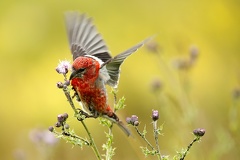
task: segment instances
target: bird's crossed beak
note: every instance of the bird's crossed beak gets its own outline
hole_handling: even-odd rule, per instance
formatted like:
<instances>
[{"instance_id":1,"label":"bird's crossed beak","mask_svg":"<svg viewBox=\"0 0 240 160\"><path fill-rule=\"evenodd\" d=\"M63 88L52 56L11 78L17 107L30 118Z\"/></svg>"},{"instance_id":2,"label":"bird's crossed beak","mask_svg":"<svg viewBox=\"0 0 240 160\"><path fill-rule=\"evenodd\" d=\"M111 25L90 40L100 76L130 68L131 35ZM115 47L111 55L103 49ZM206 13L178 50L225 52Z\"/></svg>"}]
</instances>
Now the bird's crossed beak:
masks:
<instances>
[{"instance_id":1,"label":"bird's crossed beak","mask_svg":"<svg viewBox=\"0 0 240 160\"><path fill-rule=\"evenodd\" d=\"M71 75L70 76L69 80L71 80L77 76L77 75L76 71L72 71Z\"/></svg>"},{"instance_id":2,"label":"bird's crossed beak","mask_svg":"<svg viewBox=\"0 0 240 160\"><path fill-rule=\"evenodd\" d=\"M69 80L73 80L72 79L77 77L81 78L84 73L85 73L86 69L87 68L81 68L77 70L75 70L73 69L71 74Z\"/></svg>"}]
</instances>

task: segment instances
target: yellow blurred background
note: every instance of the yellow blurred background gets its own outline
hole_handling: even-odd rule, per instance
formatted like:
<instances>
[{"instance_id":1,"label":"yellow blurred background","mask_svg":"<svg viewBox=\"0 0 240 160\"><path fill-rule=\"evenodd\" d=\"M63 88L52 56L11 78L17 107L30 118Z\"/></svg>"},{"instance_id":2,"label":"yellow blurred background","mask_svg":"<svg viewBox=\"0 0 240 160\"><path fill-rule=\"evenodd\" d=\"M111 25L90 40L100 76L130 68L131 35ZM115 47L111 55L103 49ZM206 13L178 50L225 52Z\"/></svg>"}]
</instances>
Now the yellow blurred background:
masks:
<instances>
[{"instance_id":1,"label":"yellow blurred background","mask_svg":"<svg viewBox=\"0 0 240 160\"><path fill-rule=\"evenodd\" d=\"M140 129L147 126L149 140L153 143L151 116L152 109L159 109L160 117L159 124L164 123L164 136L158 137L162 154L173 156L183 148L186 148L193 138L192 131L196 128L206 128L206 133L201 142L194 145L186 159L199 160L212 159L238 159L240 151L240 140L239 123L240 108L238 100L240 76L240 47L239 43L240 31L240 2L232 0L195 1L189 0L180 1L176 0L169 1L159 0L145 1L135 0L129 1L93 0L85 1L81 0L59 1L37 1L24 0L0 2L0 66L1 70L0 83L1 130L0 135L0 159L72 159L95 159L95 156L90 148L86 147L82 149L67 144L62 140L49 151L47 158L42 155L45 151L31 140L31 134L34 129L46 129L55 123L57 114L66 112L70 114L69 125L81 135L87 136L79 123L75 121L72 111L61 90L57 89L56 82L64 80L62 76L57 74L55 68L60 60L66 59L71 60L71 56L65 31L64 16L64 11L75 10L86 13L93 18L98 30L103 36L113 55L121 52L149 36L156 35L152 42L127 59L122 68L118 97L124 96L126 100L126 108L118 112L122 120L133 114L139 115ZM138 146L147 146L132 128L133 137L127 138L118 128L114 126L114 145L117 149L114 159L157 159L150 156L145 158ZM86 122L102 154L101 146L104 142L106 129L100 125L98 120L87 120ZM188 60L191 46L198 47L199 55L194 65L184 69L177 69L175 64L182 60ZM152 84L160 81L161 86L158 91L152 92ZM153 52L149 46L155 47L156 43L158 47L158 53ZM110 93L110 104L113 104L113 99Z\"/></svg>"}]
</instances>

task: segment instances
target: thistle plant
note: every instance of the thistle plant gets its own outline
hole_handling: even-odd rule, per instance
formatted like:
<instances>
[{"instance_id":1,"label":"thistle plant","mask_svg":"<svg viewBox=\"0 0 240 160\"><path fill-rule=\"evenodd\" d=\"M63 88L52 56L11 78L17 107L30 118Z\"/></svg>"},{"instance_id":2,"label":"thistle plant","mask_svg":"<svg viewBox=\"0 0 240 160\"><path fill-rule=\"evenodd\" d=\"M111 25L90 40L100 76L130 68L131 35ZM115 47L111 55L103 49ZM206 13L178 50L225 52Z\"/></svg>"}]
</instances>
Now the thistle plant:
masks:
<instances>
[{"instance_id":1,"label":"thistle plant","mask_svg":"<svg viewBox=\"0 0 240 160\"><path fill-rule=\"evenodd\" d=\"M71 89L70 83L67 77L67 74L70 68L70 63L67 61L61 61L56 69L58 73L63 75L64 79L63 82L57 82L57 87L62 90L74 113L74 117L81 123L87 134L89 138L84 138L84 137L75 133L68 123L68 113L59 114L57 117L57 121L54 126L50 126L49 129L50 132L54 133L57 138L64 140L74 146L79 146L81 149L85 146L91 147L95 155L98 160L106 159L107 160L111 160L115 154L114 140L114 136L112 132L113 122L109 120L104 117L98 117L100 124L108 128L108 132L105 133L106 137L106 143L102 144L102 148L105 152L104 154L100 154L99 150L89 129L85 122L89 118L97 118L92 115L79 108L76 108L73 101L74 97L79 102L79 98L77 94L71 95L72 87ZM145 156L156 156L160 160L169 160L170 155L163 155L160 149L164 147L160 145L159 141L160 137L158 136L163 136L163 124L159 125L158 122L160 118L158 110L152 110L152 115L151 113L153 135L154 143L147 139L147 135L148 133L145 124L143 131L140 131L139 126L141 125L139 119L137 115L133 115L126 118L126 122L135 129L136 132L140 137L146 144L146 146L140 146L141 150ZM189 152L194 143L200 141L201 137L205 134L205 129L195 129L193 133L195 137L185 150L184 149L172 158L175 160L183 160ZM113 88L112 92L114 99L114 112L124 108L125 106L125 98L123 97L118 100L117 97L117 90ZM158 83L155 85L158 87L162 85Z\"/></svg>"},{"instance_id":2,"label":"thistle plant","mask_svg":"<svg viewBox=\"0 0 240 160\"><path fill-rule=\"evenodd\" d=\"M174 156L174 160L180 160L178 159L183 160L184 160L189 151L195 142L200 142L202 135L203 137L205 133L205 129L199 128L194 130L193 129L193 133L195 137L194 138L189 145L188 145L186 149L182 149L182 150L181 152L177 152L177 154L178 155Z\"/></svg>"},{"instance_id":3,"label":"thistle plant","mask_svg":"<svg viewBox=\"0 0 240 160\"><path fill-rule=\"evenodd\" d=\"M152 113L152 117L153 123L152 121L153 127L153 133L155 141L155 145L157 146L152 145L146 137L147 131L145 125L143 131L141 132L138 127L140 123L139 124L138 117L135 115L130 116L132 117L127 117L126 119L127 123L133 126L139 136L144 140L147 145L147 146L144 147L142 146L139 147L141 148L144 155L147 156L151 155L153 156L157 156L159 160L165 159L164 158L164 156L161 156L159 144L158 140L158 136L163 134L161 132L163 128L163 126L162 124L159 128L157 125L157 120L159 119L159 115L157 110L153 110Z\"/></svg>"},{"instance_id":4,"label":"thistle plant","mask_svg":"<svg viewBox=\"0 0 240 160\"><path fill-rule=\"evenodd\" d=\"M55 134L57 138L65 140L67 143L71 143L74 146L78 146L83 149L83 146L88 146L92 148L96 156L99 160L103 158L104 156L106 160L111 160L113 156L115 153L115 149L113 146L113 137L112 130L113 122L105 118L99 117L100 122L103 126L107 127L109 131L106 133L106 143L102 145L102 148L105 152L105 154L101 155L93 138L90 131L84 121L88 118L97 118L83 110L75 107L73 100L74 97L78 101L79 97L75 94L71 97L71 92L72 88L70 87L70 83L67 77L67 74L70 68L70 63L67 61L60 61L59 65L57 66L56 71L64 76L64 81L62 82L57 82L57 87L62 90L66 97L70 105L74 112L74 117L79 121L80 121L88 135L89 138L84 138L76 134L73 129L72 130L67 122L68 117L68 113L59 114L57 117L57 121L54 126L49 126L49 131ZM124 103L125 99L124 97L122 98L117 102L116 90L112 90L112 94L114 95L114 110L115 112L119 110L124 108ZM60 128L60 131L59 131L54 128Z\"/></svg>"},{"instance_id":5,"label":"thistle plant","mask_svg":"<svg viewBox=\"0 0 240 160\"><path fill-rule=\"evenodd\" d=\"M58 138L63 139L67 142L71 143L71 144L80 146L82 148L84 145L89 146L92 148L97 158L97 159L101 160L101 156L90 132L84 121L87 118L91 117L89 114L80 109L76 108L73 102L73 98L77 96L78 95L71 96L70 93L71 89L69 86L70 84L68 79L67 78L67 74L69 70L71 65L68 61L61 61L58 66L57 65L56 71L64 76L64 82L58 82L57 85L58 88L63 90L64 93L70 105L74 112L74 115L78 121L80 121L88 135L89 139L87 139L77 135L74 131L69 129L69 125L67 125L66 121L68 117L67 114L58 115L57 121L58 119L58 122L54 125L57 127L61 127L62 132L57 132L53 127L49 127L49 131L53 132Z\"/></svg>"},{"instance_id":6,"label":"thistle plant","mask_svg":"<svg viewBox=\"0 0 240 160\"><path fill-rule=\"evenodd\" d=\"M162 155L160 151L159 136L159 135L163 136L163 124L159 126L158 127L157 122L159 118L159 114L158 110L152 110L152 114L153 134L155 142L155 146L147 139L146 134L148 133L146 129L146 124L144 127L143 131L141 132L138 127L140 124L136 115L132 115L131 117L127 117L126 120L129 125L133 126L139 136L143 139L146 144L146 146L140 146L140 147L142 151L145 156L155 156L160 160L169 160L171 156L167 155ZM205 133L205 129L200 128L193 130L194 138L190 144L188 145L186 149L182 149L182 151L176 153L178 154L173 157L174 160L184 160L187 154L188 153L195 142L200 142L200 141L202 137Z\"/></svg>"}]
</instances>

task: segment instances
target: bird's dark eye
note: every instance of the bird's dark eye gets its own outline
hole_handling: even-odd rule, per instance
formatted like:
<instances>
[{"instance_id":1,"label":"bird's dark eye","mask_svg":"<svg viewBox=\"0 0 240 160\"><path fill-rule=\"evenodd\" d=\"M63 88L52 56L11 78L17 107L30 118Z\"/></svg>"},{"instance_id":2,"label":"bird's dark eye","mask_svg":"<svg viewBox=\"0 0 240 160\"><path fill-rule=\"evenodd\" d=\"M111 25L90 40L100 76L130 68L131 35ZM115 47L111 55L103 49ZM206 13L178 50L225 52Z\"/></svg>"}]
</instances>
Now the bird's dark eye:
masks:
<instances>
[{"instance_id":1,"label":"bird's dark eye","mask_svg":"<svg viewBox=\"0 0 240 160\"><path fill-rule=\"evenodd\" d=\"M80 73L85 71L85 68L81 68L77 71Z\"/></svg>"}]
</instances>

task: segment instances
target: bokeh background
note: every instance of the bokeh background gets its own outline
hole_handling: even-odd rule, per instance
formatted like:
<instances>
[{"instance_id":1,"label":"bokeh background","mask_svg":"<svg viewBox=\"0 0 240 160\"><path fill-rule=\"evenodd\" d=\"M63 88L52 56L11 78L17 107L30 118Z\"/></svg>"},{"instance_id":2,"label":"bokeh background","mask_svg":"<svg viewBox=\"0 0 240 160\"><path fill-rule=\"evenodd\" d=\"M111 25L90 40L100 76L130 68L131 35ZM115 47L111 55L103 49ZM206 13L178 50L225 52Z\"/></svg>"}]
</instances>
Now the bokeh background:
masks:
<instances>
[{"instance_id":1,"label":"bokeh background","mask_svg":"<svg viewBox=\"0 0 240 160\"><path fill-rule=\"evenodd\" d=\"M122 72L119 87L118 98L124 96L126 100L126 108L118 112L122 119L135 113L139 118L140 124L139 128L147 127L149 140L153 143L151 116L152 109L159 109L160 117L159 124L164 123L164 136L160 136L159 141L162 154L173 156L187 146L193 139L192 131L196 128L206 128L206 133L201 142L194 145L186 159L204 160L237 159L240 155L239 109L240 53L239 39L240 35L240 3L236 0L194 0L172 1L156 0L148 1L134 0L130 1L92 0L87 1L79 0L62 1L52 0L32 1L28 0L0 2L0 66L1 70L0 79L0 113L1 121L0 144L0 159L18 159L95 159L95 156L90 148L86 147L82 149L75 147L62 141L57 142L47 141L51 144L39 141L39 135L56 122L56 116L61 113L67 112L70 116L68 124L80 135L86 136L85 132L80 124L75 121L72 111L61 90L56 88L56 82L64 80L62 76L57 74L55 70L59 60L72 60L65 31L64 16L64 11L75 10L86 13L94 18L94 22L114 55L150 36L155 35L154 39L135 54L128 58L122 67ZM128 139L118 128L114 126L114 145L117 149L114 159L157 159L150 156L145 158L139 147L146 145L130 126L134 136ZM87 124L100 150L105 140L105 128L100 125L98 120L87 120ZM190 63L192 54L199 55L194 59L194 63ZM110 93L109 103L113 105L113 99Z\"/></svg>"}]
</instances>

